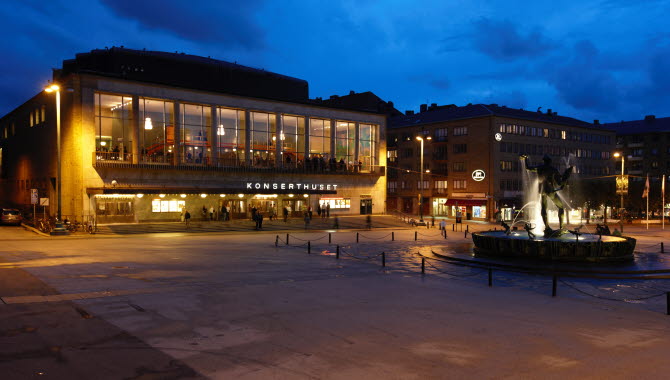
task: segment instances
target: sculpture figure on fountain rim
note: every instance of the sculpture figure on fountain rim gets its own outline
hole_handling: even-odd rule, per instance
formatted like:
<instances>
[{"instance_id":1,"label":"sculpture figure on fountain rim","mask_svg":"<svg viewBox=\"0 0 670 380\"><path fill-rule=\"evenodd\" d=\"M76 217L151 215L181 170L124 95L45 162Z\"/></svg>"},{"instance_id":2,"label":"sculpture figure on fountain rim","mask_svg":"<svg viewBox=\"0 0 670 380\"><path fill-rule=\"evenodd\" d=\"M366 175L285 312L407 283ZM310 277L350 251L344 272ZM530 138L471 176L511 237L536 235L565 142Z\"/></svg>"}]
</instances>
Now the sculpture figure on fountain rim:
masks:
<instances>
[{"instance_id":1,"label":"sculpture figure on fountain rim","mask_svg":"<svg viewBox=\"0 0 670 380\"><path fill-rule=\"evenodd\" d=\"M524 160L526 168L529 172L536 172L538 176L540 197L541 213L542 220L545 226L544 236L556 236L564 233L563 224L563 219L565 206L562 200L558 195L558 192L563 189L567 182L569 177L573 170L573 166L568 167L562 174L555 168L551 164L552 160L546 153L543 158L543 164L535 166L529 166L528 155L521 155L520 158ZM559 223L559 230L552 230L548 223L547 210L548 200L551 200L558 209Z\"/></svg>"}]
</instances>

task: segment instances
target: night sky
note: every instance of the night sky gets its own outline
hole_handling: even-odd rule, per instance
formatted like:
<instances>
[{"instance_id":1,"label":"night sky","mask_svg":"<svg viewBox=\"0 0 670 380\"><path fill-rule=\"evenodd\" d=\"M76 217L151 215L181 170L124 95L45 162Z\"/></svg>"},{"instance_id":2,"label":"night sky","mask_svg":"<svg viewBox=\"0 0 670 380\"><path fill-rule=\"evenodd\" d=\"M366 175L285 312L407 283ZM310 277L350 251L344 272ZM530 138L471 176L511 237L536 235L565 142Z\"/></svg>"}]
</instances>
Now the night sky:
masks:
<instances>
[{"instance_id":1,"label":"night sky","mask_svg":"<svg viewBox=\"0 0 670 380\"><path fill-rule=\"evenodd\" d=\"M4 115L40 91L51 77L51 70L78 53L112 46L203 55L308 80L311 98L371 90L385 100L393 101L399 110L418 109L421 103L455 104L492 103L535 111L539 107L584 120L607 122L641 119L646 115L670 116L670 1L609 0L597 1L509 1L450 0L422 1L399 0L307 1L279 0L209 1L153 0L5 0L0 3L0 20L2 55L0 62L0 115Z\"/></svg>"}]
</instances>

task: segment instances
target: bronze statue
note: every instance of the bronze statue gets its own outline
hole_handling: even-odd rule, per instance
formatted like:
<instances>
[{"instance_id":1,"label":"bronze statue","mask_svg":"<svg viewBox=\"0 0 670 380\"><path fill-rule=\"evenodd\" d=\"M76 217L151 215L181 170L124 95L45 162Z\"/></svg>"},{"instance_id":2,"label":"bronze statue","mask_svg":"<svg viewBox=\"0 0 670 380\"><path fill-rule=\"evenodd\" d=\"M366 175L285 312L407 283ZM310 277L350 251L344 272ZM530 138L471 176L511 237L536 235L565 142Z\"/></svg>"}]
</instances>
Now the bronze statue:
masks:
<instances>
[{"instance_id":1,"label":"bronze statue","mask_svg":"<svg viewBox=\"0 0 670 380\"><path fill-rule=\"evenodd\" d=\"M520 157L525 160L526 169L531 172L537 172L538 176L541 210L541 215L545 228L545 237L556 233L549 227L547 215L547 203L549 199L555 204L558 209L559 223L559 231L563 230L563 218L565 205L558 195L558 191L562 190L566 183L573 169L572 165L561 174L555 167L551 166L551 159L548 155L544 155L543 159L544 163L537 166L530 166L528 162L528 156L522 154Z\"/></svg>"}]
</instances>

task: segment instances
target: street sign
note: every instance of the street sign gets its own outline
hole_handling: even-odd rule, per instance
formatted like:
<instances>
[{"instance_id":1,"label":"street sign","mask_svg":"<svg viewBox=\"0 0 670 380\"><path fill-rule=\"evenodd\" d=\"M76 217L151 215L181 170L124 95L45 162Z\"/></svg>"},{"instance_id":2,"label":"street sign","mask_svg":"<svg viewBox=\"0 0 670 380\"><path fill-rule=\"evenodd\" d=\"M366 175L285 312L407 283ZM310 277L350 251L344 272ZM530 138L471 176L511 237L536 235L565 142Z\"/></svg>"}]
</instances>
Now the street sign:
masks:
<instances>
[{"instance_id":1,"label":"street sign","mask_svg":"<svg viewBox=\"0 0 670 380\"><path fill-rule=\"evenodd\" d=\"M38 203L38 190L36 189L30 189L31 195L31 204L33 204L33 205Z\"/></svg>"},{"instance_id":2,"label":"street sign","mask_svg":"<svg viewBox=\"0 0 670 380\"><path fill-rule=\"evenodd\" d=\"M49 198L39 198L39 205L42 206L49 206Z\"/></svg>"}]
</instances>

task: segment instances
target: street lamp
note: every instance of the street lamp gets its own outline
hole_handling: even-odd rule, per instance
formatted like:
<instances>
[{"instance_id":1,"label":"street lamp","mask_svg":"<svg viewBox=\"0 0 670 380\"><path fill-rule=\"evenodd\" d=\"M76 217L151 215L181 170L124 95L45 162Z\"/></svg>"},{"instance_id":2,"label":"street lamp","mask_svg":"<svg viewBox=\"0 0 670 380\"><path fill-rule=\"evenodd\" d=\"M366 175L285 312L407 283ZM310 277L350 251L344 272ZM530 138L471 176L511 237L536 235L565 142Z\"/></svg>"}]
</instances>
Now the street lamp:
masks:
<instances>
[{"instance_id":1,"label":"street lamp","mask_svg":"<svg viewBox=\"0 0 670 380\"><path fill-rule=\"evenodd\" d=\"M625 180L624 169L625 161L624 154L619 152L616 152L612 155L615 157L621 157L621 184L619 191L621 196L620 207L620 218L623 218L622 217L621 213L624 208L624 178Z\"/></svg>"},{"instance_id":2,"label":"street lamp","mask_svg":"<svg viewBox=\"0 0 670 380\"><path fill-rule=\"evenodd\" d=\"M52 84L45 88L45 91L48 93L56 92L56 129L57 137L56 135L57 157L57 180L56 184L57 192L57 213L56 222L61 223L61 202L61 155L61 125L60 92L60 87L56 84Z\"/></svg>"},{"instance_id":3,"label":"street lamp","mask_svg":"<svg viewBox=\"0 0 670 380\"><path fill-rule=\"evenodd\" d=\"M424 186L423 178L424 166L424 137L418 136L416 138L420 143L420 175L419 198L419 211L420 223L423 223L423 199L422 191ZM429 140L433 139L429 136L425 136L425 140Z\"/></svg>"}]
</instances>

